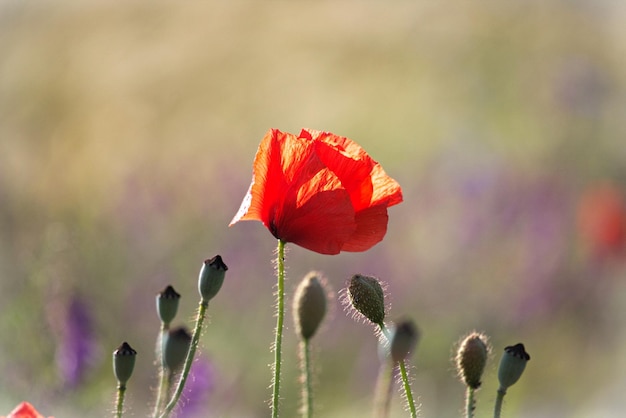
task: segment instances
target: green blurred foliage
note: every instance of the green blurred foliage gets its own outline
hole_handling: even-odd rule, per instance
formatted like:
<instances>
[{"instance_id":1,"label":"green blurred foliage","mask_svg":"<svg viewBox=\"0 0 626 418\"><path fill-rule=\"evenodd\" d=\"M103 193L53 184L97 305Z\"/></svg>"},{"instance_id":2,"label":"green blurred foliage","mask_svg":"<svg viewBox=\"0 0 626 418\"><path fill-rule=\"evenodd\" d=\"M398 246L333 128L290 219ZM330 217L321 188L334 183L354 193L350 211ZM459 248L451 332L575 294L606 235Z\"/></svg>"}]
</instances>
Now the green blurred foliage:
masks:
<instances>
[{"instance_id":1,"label":"green blurred foliage","mask_svg":"<svg viewBox=\"0 0 626 418\"><path fill-rule=\"evenodd\" d=\"M202 353L214 363L217 381L202 416L265 416L268 410L273 314L273 238L258 222L227 226L247 188L256 146L269 127L297 133L301 127L330 131L356 140L404 187L405 203L391 209L387 239L368 252L327 257L288 247L289 298L300 278L311 269L323 271L336 293L353 273L376 275L388 283L391 316L412 316L424 334L413 360L414 387L424 417L458 416L463 404L463 387L455 378L450 358L454 341L474 328L489 334L497 357L488 365L476 415L489 417L496 388L495 365L504 346L523 341L532 358L522 379L506 395L507 417L618 416L624 408L626 332L623 249L610 257L596 257L576 232L576 210L579 194L599 181L609 181L626 192L626 96L624 6L610 1L292 2L27 2L8 0L0 4L0 365L0 414L27 399L47 416L104 416L111 410L115 385L110 362L112 350L126 340L138 351L135 374L129 384L128 405L134 416L146 415L157 383L153 355L158 326L153 297L170 282L183 295L178 322L189 324L197 304L196 277L204 259L221 253L229 269L223 289L210 305L211 323L203 338ZM369 414L378 366L376 341L369 326L352 322L335 299L333 312L314 341L318 373L316 391L321 417L345 417ZM68 305L77 297L88 307L91 353L77 381L70 383L58 364L68 336ZM289 321L285 346L283 411L293 417L298 406L296 339ZM394 416L404 416L399 394L394 400Z\"/></svg>"}]
</instances>

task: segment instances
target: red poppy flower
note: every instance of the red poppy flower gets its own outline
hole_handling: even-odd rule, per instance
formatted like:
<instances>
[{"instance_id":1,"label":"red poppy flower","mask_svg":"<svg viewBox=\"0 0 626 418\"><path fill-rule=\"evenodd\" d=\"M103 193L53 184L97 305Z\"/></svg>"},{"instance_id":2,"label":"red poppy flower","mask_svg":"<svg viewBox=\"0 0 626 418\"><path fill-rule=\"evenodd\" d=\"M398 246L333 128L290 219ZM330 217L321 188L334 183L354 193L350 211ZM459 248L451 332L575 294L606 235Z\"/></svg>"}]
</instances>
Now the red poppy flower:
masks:
<instances>
[{"instance_id":1,"label":"red poppy flower","mask_svg":"<svg viewBox=\"0 0 626 418\"><path fill-rule=\"evenodd\" d=\"M22 402L5 418L44 418L30 403L26 402Z\"/></svg>"},{"instance_id":2,"label":"red poppy flower","mask_svg":"<svg viewBox=\"0 0 626 418\"><path fill-rule=\"evenodd\" d=\"M303 129L298 136L272 129L267 132L260 145L254 161L252 182L239 210L229 225L242 220L257 220L262 222L275 237L285 242L290 242L321 254L336 254L342 251L360 252L368 249L382 240L386 232L388 220L387 208L402 201L402 192L398 183L387 175L379 164L375 161L357 144L350 139L325 132Z\"/></svg>"},{"instance_id":3,"label":"red poppy flower","mask_svg":"<svg viewBox=\"0 0 626 418\"><path fill-rule=\"evenodd\" d=\"M578 209L578 225L581 233L597 254L606 255L619 253L624 247L626 243L626 209L621 191L615 186L609 183L596 186L586 191L581 198Z\"/></svg>"}]
</instances>

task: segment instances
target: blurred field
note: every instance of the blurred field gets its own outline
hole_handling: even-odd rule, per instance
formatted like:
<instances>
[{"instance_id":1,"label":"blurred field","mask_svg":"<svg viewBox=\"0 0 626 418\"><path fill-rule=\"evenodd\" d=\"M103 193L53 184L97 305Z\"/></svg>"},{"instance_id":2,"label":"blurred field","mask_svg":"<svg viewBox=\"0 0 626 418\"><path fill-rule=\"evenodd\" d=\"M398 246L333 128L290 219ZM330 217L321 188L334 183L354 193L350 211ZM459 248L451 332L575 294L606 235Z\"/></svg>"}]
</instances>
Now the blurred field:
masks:
<instances>
[{"instance_id":1,"label":"blurred field","mask_svg":"<svg viewBox=\"0 0 626 418\"><path fill-rule=\"evenodd\" d=\"M211 323L202 340L202 361L211 364L211 385L201 396L202 417L256 417L268 415L273 309L273 238L258 222L227 226L248 187L256 145L270 127L297 133L303 127L330 131L356 140L404 187L405 203L391 209L387 239L366 253L323 256L290 246L288 255L289 293L310 269L322 270L337 293L352 273L374 274L388 283L392 319L407 314L419 324L423 337L413 358L414 382L423 417L460 417L464 388L456 381L450 360L453 343L473 328L489 333L495 351L478 397L477 417L490 417L497 383L496 369L503 347L523 341L532 358L521 381L510 390L505 401L506 417L618 417L626 407L626 263L619 219L609 225L616 238L602 247L579 233L577 213L581 196L598 188L611 188L619 198L626 192L626 7L614 1L347 2L161 2L29 2L6 0L0 4L0 388L0 415L27 399L44 414L58 417L107 416L113 404L115 384L110 363L112 350L126 340L140 353L128 393L129 416L146 416L157 383L153 354L158 325L153 297L170 282L183 296L178 324L189 323L197 304L196 277L203 259L220 253L230 268L223 290L210 305ZM321 417L368 417L378 364L376 343L369 327L349 319L336 299L333 313L314 342L318 370L316 391ZM296 341L289 316L284 358L284 416L295 416L298 406ZM394 416L404 416L399 393L394 399Z\"/></svg>"}]
</instances>

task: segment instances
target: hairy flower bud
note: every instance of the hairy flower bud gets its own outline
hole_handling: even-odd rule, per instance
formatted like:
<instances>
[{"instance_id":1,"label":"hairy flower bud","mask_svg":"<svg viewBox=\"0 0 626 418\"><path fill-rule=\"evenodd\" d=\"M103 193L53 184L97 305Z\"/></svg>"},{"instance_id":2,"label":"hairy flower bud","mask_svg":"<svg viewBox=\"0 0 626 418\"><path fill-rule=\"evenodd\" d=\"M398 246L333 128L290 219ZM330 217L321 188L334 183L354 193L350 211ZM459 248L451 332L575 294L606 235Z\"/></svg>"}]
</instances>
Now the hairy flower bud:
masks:
<instances>
[{"instance_id":1,"label":"hairy flower bud","mask_svg":"<svg viewBox=\"0 0 626 418\"><path fill-rule=\"evenodd\" d=\"M513 346L508 346L503 350L505 351L503 355L499 366L498 375L500 386L500 390L504 392L508 388L517 382L521 376L530 357L526 352L523 343L519 343Z\"/></svg>"},{"instance_id":2,"label":"hairy flower bud","mask_svg":"<svg viewBox=\"0 0 626 418\"><path fill-rule=\"evenodd\" d=\"M456 366L458 374L462 381L469 387L473 389L478 389L481 385L481 380L490 352L490 347L488 343L488 338L483 334L476 332L472 332L463 339L459 345L455 359Z\"/></svg>"},{"instance_id":3,"label":"hairy flower bud","mask_svg":"<svg viewBox=\"0 0 626 418\"><path fill-rule=\"evenodd\" d=\"M355 274L350 280L348 288L348 298L349 302L356 311L373 323L378 325L383 324L385 317L384 291L378 279L370 276Z\"/></svg>"},{"instance_id":4,"label":"hairy flower bud","mask_svg":"<svg viewBox=\"0 0 626 418\"><path fill-rule=\"evenodd\" d=\"M295 292L293 307L293 313L296 331L303 339L308 340L315 334L325 315L327 307L327 293L325 289L325 282L318 272L310 272L300 283Z\"/></svg>"}]
</instances>

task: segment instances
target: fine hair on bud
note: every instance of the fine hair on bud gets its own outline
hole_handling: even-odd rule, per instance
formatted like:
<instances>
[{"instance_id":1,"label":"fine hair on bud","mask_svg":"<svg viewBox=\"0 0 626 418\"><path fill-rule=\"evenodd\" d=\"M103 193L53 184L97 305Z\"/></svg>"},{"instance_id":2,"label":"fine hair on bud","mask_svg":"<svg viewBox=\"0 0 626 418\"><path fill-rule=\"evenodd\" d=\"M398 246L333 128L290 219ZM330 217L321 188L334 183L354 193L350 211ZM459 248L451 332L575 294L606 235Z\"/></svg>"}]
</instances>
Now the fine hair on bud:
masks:
<instances>
[{"instance_id":1,"label":"fine hair on bud","mask_svg":"<svg viewBox=\"0 0 626 418\"><path fill-rule=\"evenodd\" d=\"M386 316L385 297L384 287L378 279L374 277L359 274L355 274L349 280L342 298L346 309L352 311L352 316L355 318L361 317L377 325L382 325Z\"/></svg>"},{"instance_id":2,"label":"fine hair on bud","mask_svg":"<svg viewBox=\"0 0 626 418\"><path fill-rule=\"evenodd\" d=\"M305 340L311 339L317 331L327 311L327 304L328 294L326 281L319 272L312 271L305 276L296 289L293 301L293 315L297 334Z\"/></svg>"},{"instance_id":3,"label":"fine hair on bud","mask_svg":"<svg viewBox=\"0 0 626 418\"><path fill-rule=\"evenodd\" d=\"M459 377L466 386L473 389L477 389L481 386L483 373L491 351L488 337L484 334L474 331L462 338L458 344L455 357L455 365Z\"/></svg>"}]
</instances>

